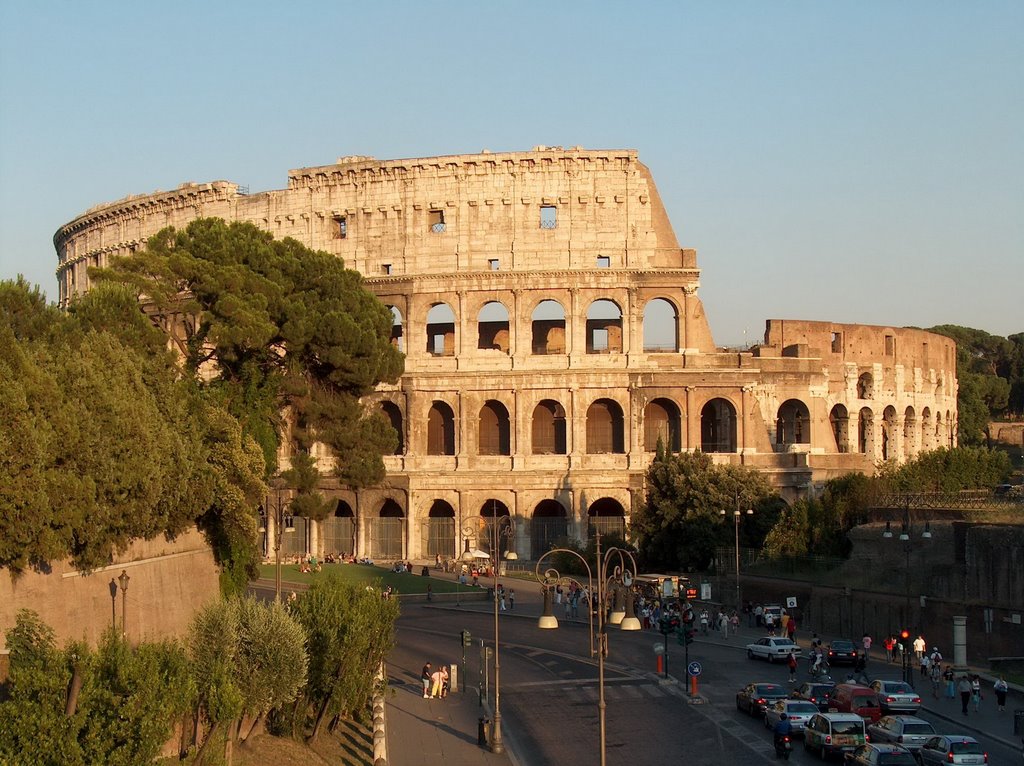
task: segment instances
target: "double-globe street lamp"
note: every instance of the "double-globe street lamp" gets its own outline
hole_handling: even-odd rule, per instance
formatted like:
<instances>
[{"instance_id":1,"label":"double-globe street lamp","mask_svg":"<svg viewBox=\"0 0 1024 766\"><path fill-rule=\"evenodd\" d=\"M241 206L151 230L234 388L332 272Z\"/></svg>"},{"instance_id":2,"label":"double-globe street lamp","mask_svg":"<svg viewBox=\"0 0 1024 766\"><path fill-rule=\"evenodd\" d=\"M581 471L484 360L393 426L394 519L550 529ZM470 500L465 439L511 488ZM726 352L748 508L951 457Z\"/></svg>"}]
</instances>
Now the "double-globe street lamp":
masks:
<instances>
[{"instance_id":1,"label":"double-globe street lamp","mask_svg":"<svg viewBox=\"0 0 1024 766\"><path fill-rule=\"evenodd\" d=\"M736 496L736 507L732 512L734 522L735 538L735 592L736 608L738 613L742 610L740 575L740 555L739 536L740 522L743 515L740 509L740 499L738 493ZM729 512L723 509L719 512L724 521ZM755 512L751 509L747 509L744 513L748 516L752 516Z\"/></svg>"},{"instance_id":2,"label":"double-globe street lamp","mask_svg":"<svg viewBox=\"0 0 1024 766\"><path fill-rule=\"evenodd\" d=\"M903 682L912 683L912 674L909 670L909 646L911 622L911 572L910 557L916 541L912 540L912 526L910 520L910 505L911 501L909 497L903 499L902 527L898 539L903 548L905 556L905 608L901 636L903 649L902 660ZM920 541L930 541L932 537L930 522L926 521L924 529L920 536ZM888 540L894 537L890 521L887 520L882 537ZM915 629L916 634L921 635L919 624ZM903 631L908 634L905 639L902 635Z\"/></svg>"},{"instance_id":3,"label":"double-globe street lamp","mask_svg":"<svg viewBox=\"0 0 1024 766\"><path fill-rule=\"evenodd\" d=\"M295 529L291 521L291 515L287 513L293 499L287 491L277 487L273 493L267 496L260 513L261 519L259 532L266 532L270 518L274 520L273 538L272 542L275 560L275 602L281 602L282 582L281 557L282 537L283 533L294 533Z\"/></svg>"},{"instance_id":4,"label":"double-globe street lamp","mask_svg":"<svg viewBox=\"0 0 1024 766\"><path fill-rule=\"evenodd\" d=\"M543 587L543 612L538 624L540 629L555 629L559 626L552 610L552 589L560 584L585 588L588 598L590 654L597 656L599 692L598 698L600 766L606 766L606 741L604 683L604 660L608 653L607 625L616 625L623 631L640 631L642 626L635 615L633 597L631 586L637 572L636 562L630 552L614 547L607 549L602 556L601 535L596 533L596 560L598 567L596 579L586 558L571 549L558 548L548 551L536 562L535 575ZM553 568L544 568L545 560L557 554L577 558L586 570L586 584L569 575L563 575Z\"/></svg>"},{"instance_id":5,"label":"double-globe street lamp","mask_svg":"<svg viewBox=\"0 0 1024 766\"><path fill-rule=\"evenodd\" d=\"M478 540L482 539L488 542L494 579L493 596L494 642L494 709L490 742L490 750L495 753L504 753L501 731L500 696L499 611L498 582L500 566L502 542L505 549L504 559L513 560L519 558L512 548L516 533L516 524L514 518L508 515L498 515L496 505L491 516L477 516L469 517L463 521L462 531L467 547L463 555L463 560L472 561L475 555L468 548L469 538L474 537Z\"/></svg>"}]
</instances>

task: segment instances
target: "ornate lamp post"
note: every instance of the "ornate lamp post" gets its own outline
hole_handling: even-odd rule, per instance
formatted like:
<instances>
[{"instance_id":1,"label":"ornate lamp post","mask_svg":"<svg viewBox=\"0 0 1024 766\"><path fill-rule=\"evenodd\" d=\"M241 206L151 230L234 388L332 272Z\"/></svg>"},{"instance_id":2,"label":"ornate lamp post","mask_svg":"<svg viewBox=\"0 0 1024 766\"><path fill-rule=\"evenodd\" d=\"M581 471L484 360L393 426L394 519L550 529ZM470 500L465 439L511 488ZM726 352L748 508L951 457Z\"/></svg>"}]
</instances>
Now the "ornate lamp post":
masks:
<instances>
[{"instance_id":1,"label":"ornate lamp post","mask_svg":"<svg viewBox=\"0 0 1024 766\"><path fill-rule=\"evenodd\" d=\"M463 522L462 532L466 539L467 548L462 557L473 557L468 548L468 539L473 536L482 537L488 541L493 562L494 595L493 602L494 636L494 711L490 744L491 752L502 753L504 749L501 732L500 695L499 611L498 586L502 542L504 541L506 550L505 559L514 560L518 555L511 549L516 533L515 519L508 515L502 516L497 515L496 506L492 506L495 512L494 516L481 516L469 517Z\"/></svg>"},{"instance_id":2,"label":"ornate lamp post","mask_svg":"<svg viewBox=\"0 0 1024 766\"><path fill-rule=\"evenodd\" d=\"M635 560L629 552L618 548L607 549L602 557L601 534L596 533L596 558L598 567L596 579L588 561L577 552L567 549L551 549L537 561L535 575L543 587L544 608L537 626L542 629L555 629L559 626L552 610L551 589L558 585L573 585L586 588L592 602L589 606L589 624L590 654L598 658L599 697L598 701L599 727L600 766L606 766L606 740L604 682L604 660L608 653L607 625L612 624L626 631L638 631L642 627L634 612L631 585L637 571ZM561 574L554 568L543 569L543 561L554 554L574 556L583 564L587 573L587 584L570 576ZM612 604L607 603L610 594L612 598Z\"/></svg>"},{"instance_id":3,"label":"ornate lamp post","mask_svg":"<svg viewBox=\"0 0 1024 766\"><path fill-rule=\"evenodd\" d=\"M912 683L912 674L909 670L909 655L908 646L911 617L911 575L910 556L915 544L912 539L912 532L909 514L911 499L907 497L903 499L902 528L898 539L905 555L905 603L904 624L901 633L908 633L908 639L903 640L903 655L902 659L903 681L907 683ZM919 538L923 541L930 541L932 537L930 522L925 522L925 527ZM887 520L882 539L892 539L894 535L891 528L891 521ZM920 635L919 624L916 633Z\"/></svg>"},{"instance_id":4,"label":"ornate lamp post","mask_svg":"<svg viewBox=\"0 0 1024 766\"><path fill-rule=\"evenodd\" d=\"M122 593L122 638L127 639L126 616L126 611L127 589L130 581L130 577L124 569L117 579L120 585Z\"/></svg>"},{"instance_id":5,"label":"ornate lamp post","mask_svg":"<svg viewBox=\"0 0 1024 766\"><path fill-rule=\"evenodd\" d=\"M261 515L261 525L259 531L264 532L267 528L268 518L274 518L273 547L275 559L275 601L280 603L282 588L281 561L282 533L295 533L294 526L290 523L291 517L287 510L291 503L292 498L286 495L284 490L279 488L274 490L273 495L268 495L264 502L264 506Z\"/></svg>"},{"instance_id":6,"label":"ornate lamp post","mask_svg":"<svg viewBox=\"0 0 1024 766\"><path fill-rule=\"evenodd\" d=\"M740 509L740 499L738 493L736 496L736 507L732 514L734 519L735 541L735 596L737 613L742 610L741 590L740 579L740 558L739 535L740 521L743 515ZM727 511L723 509L719 512L724 521L727 515ZM752 516L755 512L751 509L747 509L744 513L748 516Z\"/></svg>"}]
</instances>

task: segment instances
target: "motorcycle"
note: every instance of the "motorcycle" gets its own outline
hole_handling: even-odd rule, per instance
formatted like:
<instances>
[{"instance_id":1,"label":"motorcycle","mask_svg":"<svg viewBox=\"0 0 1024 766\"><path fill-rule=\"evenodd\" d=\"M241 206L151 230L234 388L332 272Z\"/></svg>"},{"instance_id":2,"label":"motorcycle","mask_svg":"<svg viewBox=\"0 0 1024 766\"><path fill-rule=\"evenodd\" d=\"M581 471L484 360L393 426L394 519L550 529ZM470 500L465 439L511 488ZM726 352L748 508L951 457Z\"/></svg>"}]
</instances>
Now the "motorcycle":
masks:
<instances>
[{"instance_id":1,"label":"motorcycle","mask_svg":"<svg viewBox=\"0 0 1024 766\"><path fill-rule=\"evenodd\" d=\"M789 761L792 749L792 744L790 736L781 736L775 738L774 742L775 754L776 758L782 758Z\"/></svg>"}]
</instances>

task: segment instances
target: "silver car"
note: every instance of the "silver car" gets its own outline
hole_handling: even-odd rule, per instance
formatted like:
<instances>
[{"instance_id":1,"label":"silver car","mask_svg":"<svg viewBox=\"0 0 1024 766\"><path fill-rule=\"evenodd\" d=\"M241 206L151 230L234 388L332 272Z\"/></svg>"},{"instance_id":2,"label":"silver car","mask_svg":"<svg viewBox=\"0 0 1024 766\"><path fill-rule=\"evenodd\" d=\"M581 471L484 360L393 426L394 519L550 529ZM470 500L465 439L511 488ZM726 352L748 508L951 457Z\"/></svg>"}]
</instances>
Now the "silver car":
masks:
<instances>
[{"instance_id":1,"label":"silver car","mask_svg":"<svg viewBox=\"0 0 1024 766\"><path fill-rule=\"evenodd\" d=\"M981 745L973 737L962 735L945 735L929 738L917 752L918 762L924 766L931 764L940 764L981 765L987 763L987 755Z\"/></svg>"},{"instance_id":2,"label":"silver car","mask_svg":"<svg viewBox=\"0 0 1024 766\"><path fill-rule=\"evenodd\" d=\"M921 697L908 683L901 681L891 681L877 680L871 683L871 687L877 694L883 713L916 713L921 707Z\"/></svg>"},{"instance_id":3,"label":"silver car","mask_svg":"<svg viewBox=\"0 0 1024 766\"><path fill-rule=\"evenodd\" d=\"M925 742L937 734L932 724L918 717L901 715L883 717L877 722L868 726L868 733L872 741L878 743L888 743L901 745L913 752L917 752Z\"/></svg>"},{"instance_id":4,"label":"silver car","mask_svg":"<svg viewBox=\"0 0 1024 766\"><path fill-rule=\"evenodd\" d=\"M794 735L801 735L808 720L819 711L816 704L803 700L785 699L766 706L764 718L765 728L773 728L780 719L781 714L785 713L790 724Z\"/></svg>"}]
</instances>

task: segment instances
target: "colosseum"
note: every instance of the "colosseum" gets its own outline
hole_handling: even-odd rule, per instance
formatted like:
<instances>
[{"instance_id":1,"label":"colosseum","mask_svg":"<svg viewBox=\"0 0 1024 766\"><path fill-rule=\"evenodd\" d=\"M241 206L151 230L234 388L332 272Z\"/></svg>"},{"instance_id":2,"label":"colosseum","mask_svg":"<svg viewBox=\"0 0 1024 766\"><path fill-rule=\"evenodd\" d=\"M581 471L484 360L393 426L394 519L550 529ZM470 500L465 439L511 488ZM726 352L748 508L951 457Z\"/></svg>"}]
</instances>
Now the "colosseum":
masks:
<instances>
[{"instance_id":1,"label":"colosseum","mask_svg":"<svg viewBox=\"0 0 1024 766\"><path fill-rule=\"evenodd\" d=\"M622 530L634 506L643 501L645 473L659 441L673 451L701 449L718 463L746 465L764 472L786 498L800 497L830 477L956 443L955 342L917 329L768 319L763 342L749 349L716 348L699 296L700 274L695 250L680 247L650 171L634 152L539 146L528 152L490 153L385 161L359 156L342 157L334 164L290 171L286 189L253 193L231 182L193 184L93 207L55 233L61 303L90 288L87 268L144 247L147 238L166 226L183 227L200 216L251 222L276 237L289 237L344 259L394 314L393 341L406 353L406 371L397 385L381 386L368 405L382 409L400 437L397 453L386 457L387 479L382 486L356 491L324 481L325 490L338 501L334 515L321 523L289 518L284 554L347 552L379 559L420 559L454 555L464 547L464 520L508 514L516 518L516 551L529 558L563 535L583 539L593 530Z\"/></svg>"}]
</instances>

